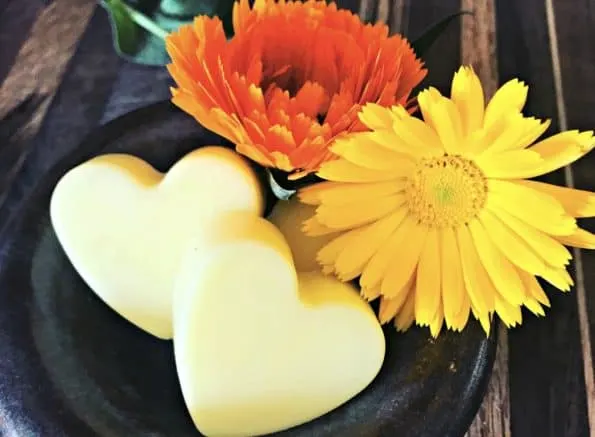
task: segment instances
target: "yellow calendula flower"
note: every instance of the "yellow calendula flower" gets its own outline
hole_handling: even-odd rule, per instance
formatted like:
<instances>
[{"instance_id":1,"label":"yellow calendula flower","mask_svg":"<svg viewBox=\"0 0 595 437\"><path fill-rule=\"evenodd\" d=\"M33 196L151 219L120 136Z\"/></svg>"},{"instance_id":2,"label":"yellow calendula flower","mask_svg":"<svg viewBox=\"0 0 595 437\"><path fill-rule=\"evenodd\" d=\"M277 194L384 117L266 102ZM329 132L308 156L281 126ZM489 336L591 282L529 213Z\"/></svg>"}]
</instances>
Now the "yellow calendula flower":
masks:
<instances>
[{"instance_id":1,"label":"yellow calendula flower","mask_svg":"<svg viewBox=\"0 0 595 437\"><path fill-rule=\"evenodd\" d=\"M405 330L414 322L428 327L436 337L444 324L452 330L463 330L471 313L479 320L487 334L494 312L508 326L520 325L522 305L539 316L550 302L536 278L540 277L562 291L568 291L574 283L566 269L572 255L565 246L595 249L595 235L578 228L575 218L595 216L595 194L526 179L548 173L574 162L595 147L593 132L564 131L534 144L550 123L521 114L527 95L527 86L518 80L512 80L503 85L485 106L481 83L471 68L463 67L454 75L449 99L432 87L420 93L417 100L424 120L413 117L399 105L388 109L369 103L361 109L360 120L372 131L351 134L335 142L331 150L341 158L324 164L317 174L326 181L299 190L301 202L317 205L315 215L304 224L305 233L313 235L340 231L339 235L319 251L318 260L327 273L334 273L343 280L359 279L363 295L369 300L381 298L379 316L383 324L393 319L398 330Z\"/></svg>"}]
</instances>

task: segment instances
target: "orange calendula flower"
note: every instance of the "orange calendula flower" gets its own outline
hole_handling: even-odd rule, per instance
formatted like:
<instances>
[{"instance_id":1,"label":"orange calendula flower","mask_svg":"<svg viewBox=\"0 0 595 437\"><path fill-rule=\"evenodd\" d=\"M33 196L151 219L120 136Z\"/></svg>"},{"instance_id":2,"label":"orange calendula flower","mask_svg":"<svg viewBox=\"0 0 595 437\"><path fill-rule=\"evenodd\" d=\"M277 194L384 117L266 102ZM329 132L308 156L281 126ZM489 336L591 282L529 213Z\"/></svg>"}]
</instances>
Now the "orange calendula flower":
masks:
<instances>
[{"instance_id":1,"label":"orange calendula flower","mask_svg":"<svg viewBox=\"0 0 595 437\"><path fill-rule=\"evenodd\" d=\"M347 135L333 144L332 149L340 158L322 165L318 175L327 181L304 188L298 193L302 202L317 206L315 214L305 225L305 232L311 235L338 232L338 236L318 252L318 261L342 280L359 279L363 295L369 299L381 298L379 314L381 322L393 321L399 330L407 329L413 322L430 328L433 335L438 335L444 322L452 330L462 330L471 313L489 333L491 316L496 313L507 326L520 325L523 306L539 316L550 303L536 277L540 277L562 291L568 291L574 283L566 269L572 255L565 246L595 249L595 235L577 227L576 217L595 217L595 193L528 180L571 164L592 150L595 144L592 132L566 131L536 142L550 124L521 114L527 95L527 87L518 80L509 81L500 88L485 106L482 85L472 69L463 67L455 74L449 99L432 87L417 96L423 120L413 117L401 107L383 108L376 105L365 105L359 117L372 131Z\"/></svg>"},{"instance_id":2,"label":"orange calendula flower","mask_svg":"<svg viewBox=\"0 0 595 437\"><path fill-rule=\"evenodd\" d=\"M345 132L365 130L365 126L358 120L357 114L362 104L373 102L381 106L408 105L411 91L423 78L426 72L407 41L399 36L388 36L388 27L382 24L364 25L357 16L346 10L339 10L336 5L314 0L292 2L267 0L257 0L251 10L248 0L241 0L234 5L233 16L234 37L227 41L220 19L198 16L193 24L184 26L167 37L167 49L172 61L167 67L178 87L172 89L173 103L191 115L205 127L235 143L238 152L263 165L291 173L290 178L295 179L317 170L322 163L336 158L328 147L334 138Z\"/></svg>"}]
</instances>

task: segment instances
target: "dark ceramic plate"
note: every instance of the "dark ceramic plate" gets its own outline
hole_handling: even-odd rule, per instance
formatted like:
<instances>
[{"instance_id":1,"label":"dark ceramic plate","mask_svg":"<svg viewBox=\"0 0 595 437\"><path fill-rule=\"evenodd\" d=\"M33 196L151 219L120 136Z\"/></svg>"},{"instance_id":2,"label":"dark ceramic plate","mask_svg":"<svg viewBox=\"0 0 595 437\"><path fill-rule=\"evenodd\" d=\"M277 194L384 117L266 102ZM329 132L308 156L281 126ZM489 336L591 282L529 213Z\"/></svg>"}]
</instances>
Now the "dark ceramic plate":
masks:
<instances>
[{"instance_id":1,"label":"dark ceramic plate","mask_svg":"<svg viewBox=\"0 0 595 437\"><path fill-rule=\"evenodd\" d=\"M74 270L61 249L49 222L48 205L53 187L66 171L85 160L105 152L123 152L140 156L163 172L186 153L202 144L224 144L220 138L206 131L168 102L163 102L130 113L93 132L77 151L63 160L44 178L18 215L0 249L0 428L2 436L27 437L184 437L199 436L186 411L177 380L171 342L158 340L140 331L115 313L90 291ZM401 335L390 326L386 326L387 354L382 371L371 385L348 403L311 422L275 435L314 437L460 437L466 432L481 402L492 367L496 345L495 336L486 339L478 324L472 322L462 334L443 332L437 340L432 340L427 329L415 328Z\"/></svg>"}]
</instances>

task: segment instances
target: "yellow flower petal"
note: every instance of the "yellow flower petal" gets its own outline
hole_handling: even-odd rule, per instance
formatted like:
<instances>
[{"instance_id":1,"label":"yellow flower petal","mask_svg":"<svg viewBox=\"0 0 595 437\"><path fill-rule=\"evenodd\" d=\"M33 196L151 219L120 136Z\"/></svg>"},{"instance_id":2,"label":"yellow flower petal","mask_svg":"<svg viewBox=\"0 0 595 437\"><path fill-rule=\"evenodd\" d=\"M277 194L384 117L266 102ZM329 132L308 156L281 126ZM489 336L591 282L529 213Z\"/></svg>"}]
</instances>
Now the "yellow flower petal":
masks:
<instances>
[{"instance_id":1,"label":"yellow flower petal","mask_svg":"<svg viewBox=\"0 0 595 437\"><path fill-rule=\"evenodd\" d=\"M488 234L492 232L492 228L486 229L477 219L469 224L469 228L479 256L480 261L492 282L494 287L500 295L513 305L521 305L524 299L525 293L523 286L516 269L511 263L495 245Z\"/></svg>"},{"instance_id":2,"label":"yellow flower petal","mask_svg":"<svg viewBox=\"0 0 595 437\"><path fill-rule=\"evenodd\" d=\"M595 236L594 234L583 229L578 228L573 234L566 236L562 236L556 237L559 242L563 244L568 246L586 249L595 249Z\"/></svg>"},{"instance_id":3,"label":"yellow flower petal","mask_svg":"<svg viewBox=\"0 0 595 437\"><path fill-rule=\"evenodd\" d=\"M320 249L317 255L317 261L323 266L331 267L333 272L336 260L349 242L356 238L361 230L357 229L341 234L332 240Z\"/></svg>"},{"instance_id":4,"label":"yellow flower petal","mask_svg":"<svg viewBox=\"0 0 595 437\"><path fill-rule=\"evenodd\" d=\"M464 155L470 157L474 157L483 153L489 146L495 142L498 137L502 134L507 121L511 116L502 119L499 123L488 126L483 126L478 130L471 132L467 140L468 143Z\"/></svg>"},{"instance_id":5,"label":"yellow flower petal","mask_svg":"<svg viewBox=\"0 0 595 437\"><path fill-rule=\"evenodd\" d=\"M571 253L559 242L555 239L518 219L507 212L503 210L497 210L493 213L516 235L516 238L522 239L530 248L544 260L551 265L555 265L561 267L567 265L572 258Z\"/></svg>"},{"instance_id":6,"label":"yellow flower petal","mask_svg":"<svg viewBox=\"0 0 595 437\"><path fill-rule=\"evenodd\" d=\"M498 294L495 297L495 310L498 315L505 325L510 328L522 323L522 313L520 307L516 305L512 305L504 299Z\"/></svg>"},{"instance_id":7,"label":"yellow flower petal","mask_svg":"<svg viewBox=\"0 0 595 437\"><path fill-rule=\"evenodd\" d=\"M399 332L403 332L407 330L413 324L415 316L414 314L415 308L415 292L413 289L409 294L400 312L398 312L394 320L394 325Z\"/></svg>"},{"instance_id":8,"label":"yellow flower petal","mask_svg":"<svg viewBox=\"0 0 595 437\"><path fill-rule=\"evenodd\" d=\"M468 135L482 126L484 114L484 95L481 83L471 67L461 67L455 74L452 82L451 91L451 97L457 108L460 116L463 134Z\"/></svg>"},{"instance_id":9,"label":"yellow flower petal","mask_svg":"<svg viewBox=\"0 0 595 437\"><path fill-rule=\"evenodd\" d=\"M429 326L432 337L437 338L442 328L444 321L444 313L440 299L438 302L438 307L434 319Z\"/></svg>"},{"instance_id":10,"label":"yellow flower petal","mask_svg":"<svg viewBox=\"0 0 595 437\"><path fill-rule=\"evenodd\" d=\"M435 318L437 312L441 301L441 276L440 255L439 234L434 228L427 232L424 245L419 258L419 263L417 269L415 313L417 324L430 325Z\"/></svg>"},{"instance_id":11,"label":"yellow flower petal","mask_svg":"<svg viewBox=\"0 0 595 437\"><path fill-rule=\"evenodd\" d=\"M541 277L552 285L557 288L561 291L565 292L569 291L574 282L568 273L565 268L558 268L550 267L545 270L545 272L539 275Z\"/></svg>"},{"instance_id":12,"label":"yellow flower petal","mask_svg":"<svg viewBox=\"0 0 595 437\"><path fill-rule=\"evenodd\" d=\"M410 279L394 298L388 298L384 296L381 299L379 310L379 320L382 324L387 322L394 317L402 308L411 292L411 290L415 288L415 275L411 275Z\"/></svg>"},{"instance_id":13,"label":"yellow flower petal","mask_svg":"<svg viewBox=\"0 0 595 437\"><path fill-rule=\"evenodd\" d=\"M311 237L315 237L329 234L337 232L336 229L329 228L322 224L317 220L315 216L305 220L302 226L302 232L306 235Z\"/></svg>"},{"instance_id":14,"label":"yellow flower petal","mask_svg":"<svg viewBox=\"0 0 595 437\"><path fill-rule=\"evenodd\" d=\"M478 219L493 243L508 260L520 268L532 274L537 274L543 271L545 267L545 263L542 257L531 248L525 241L521 239L508 227L488 210L484 210ZM475 223L470 228L473 234L474 231L481 232L479 229L474 229L479 226ZM512 303L519 305L522 303L515 300ZM521 281L519 279L518 284L520 289L522 289Z\"/></svg>"},{"instance_id":15,"label":"yellow flower petal","mask_svg":"<svg viewBox=\"0 0 595 437\"><path fill-rule=\"evenodd\" d=\"M410 115L402 106L392 107L392 111L395 116L393 120L393 129L394 133L410 150L415 151L416 156L438 156L444 153L444 149L438 136L434 130L427 124L423 121Z\"/></svg>"},{"instance_id":16,"label":"yellow flower petal","mask_svg":"<svg viewBox=\"0 0 595 437\"><path fill-rule=\"evenodd\" d=\"M487 314L489 313L482 314L477 311L473 306L473 304L471 304L471 310L475 318L479 321L482 328L486 334L487 337L489 337L491 328L492 313Z\"/></svg>"},{"instance_id":17,"label":"yellow flower petal","mask_svg":"<svg viewBox=\"0 0 595 437\"><path fill-rule=\"evenodd\" d=\"M566 187L562 187L537 181L529 180L520 180L515 182L536 190L555 198L563 207L568 214L573 217L595 217L595 193Z\"/></svg>"},{"instance_id":18,"label":"yellow flower petal","mask_svg":"<svg viewBox=\"0 0 595 437\"><path fill-rule=\"evenodd\" d=\"M545 306L550 307L550 303L549 299L543 290L536 277L525 272L519 271L519 275L527 292L526 294L530 296L538 302Z\"/></svg>"},{"instance_id":19,"label":"yellow flower petal","mask_svg":"<svg viewBox=\"0 0 595 437\"><path fill-rule=\"evenodd\" d=\"M519 178L530 178L546 174L572 163L591 151L595 146L595 142L592 131L582 132L575 130L560 133L544 140L536 144L527 150L537 153L541 156L542 160L541 164L518 175Z\"/></svg>"},{"instance_id":20,"label":"yellow flower petal","mask_svg":"<svg viewBox=\"0 0 595 437\"><path fill-rule=\"evenodd\" d=\"M360 275L364 266L369 260L378 250L382 243L394 232L404 219L407 211L404 207L381 219L362 228L355 238L348 243L338 257L335 263L335 270L342 281L350 280ZM354 272L357 272L354 276L350 277Z\"/></svg>"},{"instance_id":21,"label":"yellow flower petal","mask_svg":"<svg viewBox=\"0 0 595 437\"><path fill-rule=\"evenodd\" d=\"M524 303L524 306L529 309L532 313L538 316L544 316L545 314L544 310L537 300L527 297Z\"/></svg>"},{"instance_id":22,"label":"yellow flower petal","mask_svg":"<svg viewBox=\"0 0 595 437\"><path fill-rule=\"evenodd\" d=\"M379 219L394 211L402 205L405 201L405 195L402 193L397 193L380 198L372 199L366 202L341 205L332 205L322 204L316 208L316 220L327 227L334 229L349 229L364 225Z\"/></svg>"},{"instance_id":23,"label":"yellow flower petal","mask_svg":"<svg viewBox=\"0 0 595 437\"><path fill-rule=\"evenodd\" d=\"M437 89L433 87L429 87L429 88L419 93L417 99L418 104L425 124L429 126L433 131L437 132L433 119L432 114L433 104L439 101L442 97L441 93Z\"/></svg>"},{"instance_id":24,"label":"yellow flower petal","mask_svg":"<svg viewBox=\"0 0 595 437\"><path fill-rule=\"evenodd\" d=\"M367 142L362 153L368 153L368 144L374 144L374 147L380 147L401 158L396 164L401 166L401 162L406 158L415 161L421 158L438 154L442 150L437 148L427 147L426 144L415 143L411 144L405 140L415 133L410 130L410 120L414 120L411 116L409 119L395 120L391 130L387 130L371 132L365 132L358 134L367 137ZM371 154L377 149L372 148Z\"/></svg>"},{"instance_id":25,"label":"yellow flower petal","mask_svg":"<svg viewBox=\"0 0 595 437\"><path fill-rule=\"evenodd\" d=\"M405 240L406 244L401 245L396 253L397 255L392 261L389 268L384 277L381 284L381 294L390 298L394 296L407 284L417 265L423 248L427 232L427 229L416 224L412 228L410 233Z\"/></svg>"},{"instance_id":26,"label":"yellow flower petal","mask_svg":"<svg viewBox=\"0 0 595 437\"><path fill-rule=\"evenodd\" d=\"M494 305L494 299L493 286L484 268L479 260L477 249L468 226L463 226L456 230L456 235L460 253L463 276L466 290L471 302L471 305L477 313L477 318L481 321L483 317L487 316L489 312L493 311Z\"/></svg>"},{"instance_id":27,"label":"yellow flower petal","mask_svg":"<svg viewBox=\"0 0 595 437\"><path fill-rule=\"evenodd\" d=\"M405 283L393 288L389 289L390 295L385 295L386 288L381 287L381 291L382 295L390 299L394 299L401 300L405 298L408 291L411 287L411 283L416 283L416 267L414 267L410 274L406 278Z\"/></svg>"},{"instance_id":28,"label":"yellow flower petal","mask_svg":"<svg viewBox=\"0 0 595 437\"><path fill-rule=\"evenodd\" d=\"M522 178L526 174L542 164L543 160L539 154L530 150L529 149L508 151L496 154L482 154L475 158L475 162L481 169L488 178L494 178L513 179Z\"/></svg>"},{"instance_id":29,"label":"yellow flower petal","mask_svg":"<svg viewBox=\"0 0 595 437\"><path fill-rule=\"evenodd\" d=\"M555 198L512 181L488 180L488 186L489 192L486 205L492 210L502 209L533 227L551 235L569 235L577 229L576 220L566 214L563 207Z\"/></svg>"},{"instance_id":30,"label":"yellow flower petal","mask_svg":"<svg viewBox=\"0 0 595 437\"><path fill-rule=\"evenodd\" d=\"M365 183L323 182L317 183L306 187L297 192L301 202L312 205L318 205L322 203L329 205L340 205L357 203L403 191L407 183L405 178L388 181Z\"/></svg>"},{"instance_id":31,"label":"yellow flower petal","mask_svg":"<svg viewBox=\"0 0 595 437\"><path fill-rule=\"evenodd\" d=\"M356 133L339 140L335 141L331 147L332 152L354 164L368 169L384 171L400 170L404 165L413 168L414 164L410 159L408 151L405 147L398 148L399 141L394 141L394 135L389 131L376 131L374 132L364 132ZM386 143L383 137L388 137L388 143L394 145L392 149L378 143L382 142Z\"/></svg>"},{"instance_id":32,"label":"yellow flower petal","mask_svg":"<svg viewBox=\"0 0 595 437\"><path fill-rule=\"evenodd\" d=\"M367 103L361 107L358 117L362 123L372 130L382 129L386 129L391 127L393 120L390 113L383 107L374 103Z\"/></svg>"},{"instance_id":33,"label":"yellow flower petal","mask_svg":"<svg viewBox=\"0 0 595 437\"><path fill-rule=\"evenodd\" d=\"M401 299L400 297L390 299L385 297L381 297L378 315L379 323L384 324L393 319L404 302L405 299Z\"/></svg>"},{"instance_id":34,"label":"yellow flower petal","mask_svg":"<svg viewBox=\"0 0 595 437\"><path fill-rule=\"evenodd\" d=\"M456 331L461 331L467 324L470 313L470 299L467 294L463 294L463 297L461 301L460 311L458 313L455 318L450 321L446 321L447 327ZM444 318L446 319L446 313Z\"/></svg>"},{"instance_id":35,"label":"yellow flower petal","mask_svg":"<svg viewBox=\"0 0 595 437\"><path fill-rule=\"evenodd\" d=\"M495 154L514 150L523 149L530 145L542 135L548 129L550 121L542 122L541 120L531 117L523 117L521 113L514 114L507 118L505 124L500 131L499 135L485 148L484 153Z\"/></svg>"},{"instance_id":36,"label":"yellow flower petal","mask_svg":"<svg viewBox=\"0 0 595 437\"><path fill-rule=\"evenodd\" d=\"M484 126L489 126L512 112L520 112L526 102L528 92L528 88L523 82L513 78L498 89L490 100L485 110Z\"/></svg>"},{"instance_id":37,"label":"yellow flower petal","mask_svg":"<svg viewBox=\"0 0 595 437\"><path fill-rule=\"evenodd\" d=\"M450 154L456 154L462 152L463 138L463 134L461 118L457 108L453 101L440 95L437 90L433 92L431 87L430 90L422 91L418 96L418 102L423 114L424 120L430 124L437 133L446 152Z\"/></svg>"},{"instance_id":38,"label":"yellow flower petal","mask_svg":"<svg viewBox=\"0 0 595 437\"><path fill-rule=\"evenodd\" d=\"M366 168L356 165L344 159L337 159L323 164L317 174L321 178L331 181L344 182L375 182L391 180L410 175L410 168L405 165L398 171L393 170L389 171L379 171Z\"/></svg>"},{"instance_id":39,"label":"yellow flower petal","mask_svg":"<svg viewBox=\"0 0 595 437\"><path fill-rule=\"evenodd\" d=\"M382 280L389 267L390 263L398 257L401 249L407 239L418 227L414 220L407 216L401 224L372 257L364 268L360 281L360 286L364 289L380 289Z\"/></svg>"},{"instance_id":40,"label":"yellow flower petal","mask_svg":"<svg viewBox=\"0 0 595 437\"><path fill-rule=\"evenodd\" d=\"M368 301L371 301L376 299L381 296L380 295L380 291L379 287L375 287L377 288L362 288L361 290L361 294L364 299Z\"/></svg>"},{"instance_id":41,"label":"yellow flower petal","mask_svg":"<svg viewBox=\"0 0 595 437\"><path fill-rule=\"evenodd\" d=\"M465 294L465 289L459 251L455 233L452 228L446 228L440 232L441 236L440 246L441 264L444 268L441 268L442 299L445 319L448 327L454 326L461 310L462 304Z\"/></svg>"}]
</instances>

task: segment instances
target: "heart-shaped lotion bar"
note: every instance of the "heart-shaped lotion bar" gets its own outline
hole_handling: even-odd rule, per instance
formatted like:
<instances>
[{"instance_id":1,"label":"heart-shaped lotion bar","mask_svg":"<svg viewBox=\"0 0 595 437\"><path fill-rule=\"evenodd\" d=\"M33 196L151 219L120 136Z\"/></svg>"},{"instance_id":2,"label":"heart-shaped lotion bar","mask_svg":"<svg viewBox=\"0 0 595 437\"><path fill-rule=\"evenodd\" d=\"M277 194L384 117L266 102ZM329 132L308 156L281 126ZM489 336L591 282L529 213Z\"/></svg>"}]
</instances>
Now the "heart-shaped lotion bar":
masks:
<instances>
[{"instance_id":1,"label":"heart-shaped lotion bar","mask_svg":"<svg viewBox=\"0 0 595 437\"><path fill-rule=\"evenodd\" d=\"M205 435L211 437L253 436L282 430L308 421L326 413L347 401L366 387L376 376L384 360L385 342L381 328L373 312L353 287L318 272L296 274L288 245L276 227L262 218L239 214L221 221L213 232L213 245L210 251L199 250L189 253L182 266L175 293L174 314L174 345L176 364L185 402L197 428Z\"/></svg>"},{"instance_id":2,"label":"heart-shaped lotion bar","mask_svg":"<svg viewBox=\"0 0 595 437\"><path fill-rule=\"evenodd\" d=\"M139 158L121 154L107 154L90 160L72 169L59 181L52 195L50 209L51 220L59 241L74 267L95 293L117 312L139 327L158 337L167 339L172 337L172 292L180 261L189 241L199 242L202 235L208 235L210 222L222 213L230 211L245 211L260 216L263 208L263 197L257 177L244 159L231 150L216 146L198 148L181 159L164 175Z\"/></svg>"}]
</instances>

